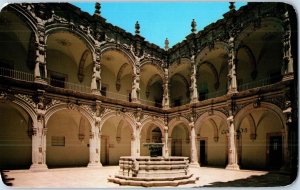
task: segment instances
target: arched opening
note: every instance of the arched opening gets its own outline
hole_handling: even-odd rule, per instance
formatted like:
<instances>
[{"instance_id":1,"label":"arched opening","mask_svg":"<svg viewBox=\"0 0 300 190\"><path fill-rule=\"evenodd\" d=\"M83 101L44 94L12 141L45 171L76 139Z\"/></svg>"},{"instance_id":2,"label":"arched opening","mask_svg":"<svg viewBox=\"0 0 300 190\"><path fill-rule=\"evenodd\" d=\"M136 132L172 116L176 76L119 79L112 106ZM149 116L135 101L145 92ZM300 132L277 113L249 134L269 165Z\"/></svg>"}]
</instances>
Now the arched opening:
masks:
<instances>
[{"instance_id":1,"label":"arched opening","mask_svg":"<svg viewBox=\"0 0 300 190\"><path fill-rule=\"evenodd\" d=\"M46 125L48 129L47 134L46 163L49 168L66 167L78 167L87 166L89 162L89 144L90 132L91 126L88 120L80 112L73 110L68 109L64 109L54 113L49 119Z\"/></svg>"},{"instance_id":2,"label":"arched opening","mask_svg":"<svg viewBox=\"0 0 300 190\"><path fill-rule=\"evenodd\" d=\"M141 81L140 86L141 90L140 99L142 103L158 107L162 107L163 91L163 75L162 71L157 68L158 67L150 64L146 64L141 67Z\"/></svg>"},{"instance_id":3,"label":"arched opening","mask_svg":"<svg viewBox=\"0 0 300 190\"><path fill-rule=\"evenodd\" d=\"M237 40L238 47L237 52L236 70L237 76L238 89L239 91L261 86L271 84L280 81L282 77L281 72L283 59L282 42L282 35L283 31L282 24L277 20L272 18L262 19L260 27L255 27L251 25L242 32Z\"/></svg>"},{"instance_id":4,"label":"arched opening","mask_svg":"<svg viewBox=\"0 0 300 190\"><path fill-rule=\"evenodd\" d=\"M133 77L133 70L131 62L128 56L120 51L116 50L108 50L102 53L101 64L101 88L102 95L112 98L127 101L131 101L131 96Z\"/></svg>"},{"instance_id":5,"label":"arched opening","mask_svg":"<svg viewBox=\"0 0 300 190\"><path fill-rule=\"evenodd\" d=\"M141 152L141 156L150 156L149 148L143 144L148 143L162 143L162 137L163 137L161 129L154 124L153 124L150 123L143 127L143 128L141 132L140 148ZM162 156L162 148L158 148L155 153L155 155L160 156Z\"/></svg>"},{"instance_id":6,"label":"arched opening","mask_svg":"<svg viewBox=\"0 0 300 190\"><path fill-rule=\"evenodd\" d=\"M91 52L89 48L83 40L73 33L66 31L57 31L50 34L47 38L47 64L48 76L50 85L62 88L66 88L79 91L83 90L89 92L90 88L93 71L93 60Z\"/></svg>"},{"instance_id":7,"label":"arched opening","mask_svg":"<svg viewBox=\"0 0 300 190\"><path fill-rule=\"evenodd\" d=\"M14 75L10 70L20 71L33 74L33 70L35 65L35 36L26 23L22 20L21 20L19 16L10 11L3 9L0 14L0 50L1 48L0 55L0 69L2 69L2 74L11 77L17 77L17 75ZM20 78L24 80L26 78ZM33 75L32 78L33 81Z\"/></svg>"},{"instance_id":8,"label":"arched opening","mask_svg":"<svg viewBox=\"0 0 300 190\"><path fill-rule=\"evenodd\" d=\"M7 169L28 169L32 162L32 119L26 111L12 103L6 102L1 102L0 105L0 140L0 170Z\"/></svg>"},{"instance_id":9,"label":"arched opening","mask_svg":"<svg viewBox=\"0 0 300 190\"><path fill-rule=\"evenodd\" d=\"M225 121L218 117L209 117L211 118L204 119L200 124L199 129L197 133L198 140L197 147L199 158L199 163L203 166L225 167L227 163L228 154L227 149L227 130L228 132L226 121Z\"/></svg>"},{"instance_id":10,"label":"arched opening","mask_svg":"<svg viewBox=\"0 0 300 190\"><path fill-rule=\"evenodd\" d=\"M186 59L180 59L180 63L173 63L169 70L170 74L168 75L170 76L169 83L169 89L170 95L171 107L174 107L184 105L189 103L190 101L190 89L189 91L190 85L190 81L191 69L190 60Z\"/></svg>"},{"instance_id":11,"label":"arched opening","mask_svg":"<svg viewBox=\"0 0 300 190\"><path fill-rule=\"evenodd\" d=\"M189 133L188 129L184 124L180 123L173 128L171 135L171 156L183 156L190 157L190 144Z\"/></svg>"},{"instance_id":12,"label":"arched opening","mask_svg":"<svg viewBox=\"0 0 300 190\"><path fill-rule=\"evenodd\" d=\"M236 128L237 133L239 164L241 168L248 169L279 169L283 165L284 161L284 138L286 138L286 135L284 131L284 127L281 120L273 111L267 109L261 108L263 109L254 109L241 116L241 120L240 124Z\"/></svg>"},{"instance_id":13,"label":"arched opening","mask_svg":"<svg viewBox=\"0 0 300 190\"><path fill-rule=\"evenodd\" d=\"M119 163L119 158L122 156L130 156L131 154L132 130L132 129L129 123L121 116L113 116L105 121L101 129L101 161L102 165L118 165Z\"/></svg>"},{"instance_id":14,"label":"arched opening","mask_svg":"<svg viewBox=\"0 0 300 190\"><path fill-rule=\"evenodd\" d=\"M225 48L222 44L217 43L211 48L208 47L203 49L197 57L197 87L199 96L199 100L203 100L216 97L221 96L227 93L227 88L228 60L228 55Z\"/></svg>"}]
</instances>

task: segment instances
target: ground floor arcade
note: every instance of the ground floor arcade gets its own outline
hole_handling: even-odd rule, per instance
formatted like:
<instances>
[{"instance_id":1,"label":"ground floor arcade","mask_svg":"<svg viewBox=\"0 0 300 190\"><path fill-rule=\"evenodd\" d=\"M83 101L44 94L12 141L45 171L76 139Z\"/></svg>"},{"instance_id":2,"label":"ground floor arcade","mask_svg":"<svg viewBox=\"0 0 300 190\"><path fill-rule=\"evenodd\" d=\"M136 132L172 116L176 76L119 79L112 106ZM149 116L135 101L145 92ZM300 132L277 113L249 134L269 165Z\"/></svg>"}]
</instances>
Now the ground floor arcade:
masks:
<instances>
[{"instance_id":1,"label":"ground floor arcade","mask_svg":"<svg viewBox=\"0 0 300 190\"><path fill-rule=\"evenodd\" d=\"M170 120L167 125L158 118L150 118L137 122L128 114L120 112L113 112L102 115L99 121L99 128L83 109L60 105L47 110L45 114L44 127L39 128L32 113L20 103L5 101L0 103L0 132L1 138L0 155L0 169L35 169L37 165L43 165L43 168L80 167L100 167L104 165L117 165L120 156L149 156L149 151L143 144L152 142L157 143L164 143L161 153L162 156L186 156L190 158L191 165L198 166L209 166L233 169L279 169L288 161L287 132L284 116L279 108L268 103L262 103L260 107L254 108L252 104L247 106L237 113L233 119L218 111L203 114L193 122L183 117L177 117Z\"/></svg>"}]
</instances>

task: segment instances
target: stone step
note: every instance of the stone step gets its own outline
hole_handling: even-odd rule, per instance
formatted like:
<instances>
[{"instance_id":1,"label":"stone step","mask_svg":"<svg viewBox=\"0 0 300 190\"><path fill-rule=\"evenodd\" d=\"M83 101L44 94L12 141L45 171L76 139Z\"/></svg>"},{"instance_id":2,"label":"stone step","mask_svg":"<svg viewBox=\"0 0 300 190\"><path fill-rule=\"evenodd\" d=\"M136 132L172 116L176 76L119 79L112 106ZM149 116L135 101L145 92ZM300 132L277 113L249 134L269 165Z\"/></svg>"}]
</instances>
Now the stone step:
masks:
<instances>
[{"instance_id":1,"label":"stone step","mask_svg":"<svg viewBox=\"0 0 300 190\"><path fill-rule=\"evenodd\" d=\"M117 178L108 178L108 181L116 183L120 185L137 186L150 187L167 186L175 186L187 184L194 183L196 183L194 182L199 179L195 178L185 179L174 180L156 181L145 181L129 180Z\"/></svg>"},{"instance_id":2,"label":"stone step","mask_svg":"<svg viewBox=\"0 0 300 190\"><path fill-rule=\"evenodd\" d=\"M152 176L142 177L136 176L138 177L125 176L119 175L115 175L115 178L123 179L127 180L144 181L171 181L185 179L191 178L194 175L192 174L188 174L190 175L185 175L169 176Z\"/></svg>"}]
</instances>

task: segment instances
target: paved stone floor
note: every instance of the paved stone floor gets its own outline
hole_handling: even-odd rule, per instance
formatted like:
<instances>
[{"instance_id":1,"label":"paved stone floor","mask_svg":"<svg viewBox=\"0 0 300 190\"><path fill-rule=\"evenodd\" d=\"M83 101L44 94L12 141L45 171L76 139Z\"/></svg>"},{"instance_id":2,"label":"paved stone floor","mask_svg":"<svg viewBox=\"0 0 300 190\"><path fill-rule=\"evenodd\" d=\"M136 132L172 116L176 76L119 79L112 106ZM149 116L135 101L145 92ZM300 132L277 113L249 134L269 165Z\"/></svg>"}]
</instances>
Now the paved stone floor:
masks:
<instances>
[{"instance_id":1,"label":"paved stone floor","mask_svg":"<svg viewBox=\"0 0 300 190\"><path fill-rule=\"evenodd\" d=\"M10 183L15 187L30 188L63 188L104 188L129 187L127 186L120 186L113 183L107 182L107 176L115 174L118 170L118 166L107 166L99 169L83 168L72 168L52 169L42 172L32 172L28 170L12 170L3 172L7 182ZM194 184L190 184L179 186L182 187L236 187L257 187L284 186L289 184L290 179L288 175L276 172L245 170L235 171L216 168L202 167L200 168L190 168L194 175L198 176L199 180Z\"/></svg>"}]
</instances>

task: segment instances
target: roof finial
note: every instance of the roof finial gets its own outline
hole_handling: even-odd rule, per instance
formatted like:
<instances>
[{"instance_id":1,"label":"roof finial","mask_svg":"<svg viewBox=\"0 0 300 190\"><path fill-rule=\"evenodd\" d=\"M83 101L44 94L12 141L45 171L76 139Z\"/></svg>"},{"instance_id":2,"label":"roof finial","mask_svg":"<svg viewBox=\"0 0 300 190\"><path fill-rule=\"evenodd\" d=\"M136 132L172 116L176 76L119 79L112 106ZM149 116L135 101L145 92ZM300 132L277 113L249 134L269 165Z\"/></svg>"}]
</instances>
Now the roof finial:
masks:
<instances>
[{"instance_id":1,"label":"roof finial","mask_svg":"<svg viewBox=\"0 0 300 190\"><path fill-rule=\"evenodd\" d=\"M235 11L235 4L234 6L235 2L230 2L230 6L229 7L230 11Z\"/></svg>"},{"instance_id":2,"label":"roof finial","mask_svg":"<svg viewBox=\"0 0 300 190\"><path fill-rule=\"evenodd\" d=\"M135 33L136 35L140 35L140 26L138 20L135 25Z\"/></svg>"},{"instance_id":3,"label":"roof finial","mask_svg":"<svg viewBox=\"0 0 300 190\"><path fill-rule=\"evenodd\" d=\"M193 19L191 25L192 29L191 30L192 33L196 33L197 29L196 31L196 28L197 25L195 19Z\"/></svg>"},{"instance_id":4,"label":"roof finial","mask_svg":"<svg viewBox=\"0 0 300 190\"><path fill-rule=\"evenodd\" d=\"M101 10L100 12L101 6L102 5L98 2L96 2L95 5L95 10L94 15L99 16L100 16Z\"/></svg>"},{"instance_id":5,"label":"roof finial","mask_svg":"<svg viewBox=\"0 0 300 190\"><path fill-rule=\"evenodd\" d=\"M167 37L165 40L165 50L168 50L169 48L169 41Z\"/></svg>"}]
</instances>

